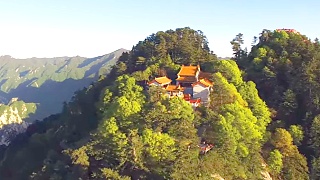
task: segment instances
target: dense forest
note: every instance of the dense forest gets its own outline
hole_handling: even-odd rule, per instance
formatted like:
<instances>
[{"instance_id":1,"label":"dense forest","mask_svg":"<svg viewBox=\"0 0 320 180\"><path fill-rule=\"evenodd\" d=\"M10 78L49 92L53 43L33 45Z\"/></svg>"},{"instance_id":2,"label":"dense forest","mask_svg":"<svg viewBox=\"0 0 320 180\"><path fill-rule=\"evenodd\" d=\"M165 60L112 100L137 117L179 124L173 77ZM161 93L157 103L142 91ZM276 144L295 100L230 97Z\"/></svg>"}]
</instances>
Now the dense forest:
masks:
<instances>
[{"instance_id":1,"label":"dense forest","mask_svg":"<svg viewBox=\"0 0 320 180\"><path fill-rule=\"evenodd\" d=\"M0 175L1 179L125 179L267 179L270 175L273 179L288 180L318 179L320 175L319 139L320 133L319 90L320 45L318 40L312 41L305 36L294 32L263 30L259 37L255 37L250 53L242 47L243 41L241 32L231 42L235 58L228 60L221 60L209 49L207 37L202 32L187 28L180 28L175 30L160 31L137 43L130 52L124 52L107 76L101 76L99 80L87 88L76 92L71 102L65 104L62 112L30 125L25 133L18 135L9 146L0 148ZM214 84L210 104L193 110L189 103L178 97L170 99L163 95L163 89L156 87L146 88L146 82L156 77L165 75L173 80L182 65L200 65L203 71L211 73ZM215 146L205 154L199 153L199 143L206 141Z\"/></svg>"}]
</instances>

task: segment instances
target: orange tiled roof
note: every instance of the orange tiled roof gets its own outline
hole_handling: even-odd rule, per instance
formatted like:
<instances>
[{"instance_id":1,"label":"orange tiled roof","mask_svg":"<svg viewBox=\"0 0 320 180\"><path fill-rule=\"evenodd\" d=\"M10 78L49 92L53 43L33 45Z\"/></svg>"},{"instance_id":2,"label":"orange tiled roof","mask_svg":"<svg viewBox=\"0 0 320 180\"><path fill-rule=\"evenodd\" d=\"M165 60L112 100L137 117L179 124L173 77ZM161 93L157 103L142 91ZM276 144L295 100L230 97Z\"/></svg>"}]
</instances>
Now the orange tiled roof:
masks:
<instances>
[{"instance_id":1,"label":"orange tiled roof","mask_svg":"<svg viewBox=\"0 0 320 180\"><path fill-rule=\"evenodd\" d=\"M202 79L199 81L209 86L213 86L213 82L207 79Z\"/></svg>"},{"instance_id":2,"label":"orange tiled roof","mask_svg":"<svg viewBox=\"0 0 320 180\"><path fill-rule=\"evenodd\" d=\"M288 29L282 28L284 29L276 29L276 31L283 31L295 33L300 33L294 29Z\"/></svg>"},{"instance_id":3,"label":"orange tiled roof","mask_svg":"<svg viewBox=\"0 0 320 180\"><path fill-rule=\"evenodd\" d=\"M165 89L168 91L184 91L184 88L180 86L172 85L168 85Z\"/></svg>"},{"instance_id":4,"label":"orange tiled roof","mask_svg":"<svg viewBox=\"0 0 320 180\"><path fill-rule=\"evenodd\" d=\"M202 84L207 87L213 86L213 83L207 79L201 79L201 80L193 84L192 86L195 86L197 84Z\"/></svg>"},{"instance_id":5,"label":"orange tiled roof","mask_svg":"<svg viewBox=\"0 0 320 180\"><path fill-rule=\"evenodd\" d=\"M160 84L161 85L165 84L169 84L173 81L165 76L164 77L160 77L156 78L148 83L149 85L154 82L156 82Z\"/></svg>"},{"instance_id":6,"label":"orange tiled roof","mask_svg":"<svg viewBox=\"0 0 320 180\"><path fill-rule=\"evenodd\" d=\"M194 77L190 77L180 76L182 77L179 77L175 80L179 81L190 82L195 82L196 80L196 78Z\"/></svg>"},{"instance_id":7,"label":"orange tiled roof","mask_svg":"<svg viewBox=\"0 0 320 180\"><path fill-rule=\"evenodd\" d=\"M172 82L173 81L165 76L163 77L154 78L156 79L154 80L160 84L167 84Z\"/></svg>"},{"instance_id":8,"label":"orange tiled roof","mask_svg":"<svg viewBox=\"0 0 320 180\"><path fill-rule=\"evenodd\" d=\"M185 66L183 64L178 74L178 76L195 76L197 71L201 70L200 69L200 66L193 66L189 65L191 66Z\"/></svg>"}]
</instances>

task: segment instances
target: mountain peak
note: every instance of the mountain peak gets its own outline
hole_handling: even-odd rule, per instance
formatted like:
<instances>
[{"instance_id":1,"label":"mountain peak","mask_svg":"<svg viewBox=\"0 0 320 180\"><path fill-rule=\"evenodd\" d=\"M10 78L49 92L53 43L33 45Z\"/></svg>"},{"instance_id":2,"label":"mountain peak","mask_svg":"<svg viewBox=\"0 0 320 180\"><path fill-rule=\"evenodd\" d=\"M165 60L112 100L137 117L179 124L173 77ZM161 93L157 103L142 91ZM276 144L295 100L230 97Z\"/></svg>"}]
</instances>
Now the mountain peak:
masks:
<instances>
[{"instance_id":1,"label":"mountain peak","mask_svg":"<svg viewBox=\"0 0 320 180\"><path fill-rule=\"evenodd\" d=\"M121 49L118 49L111 53L113 54L117 57L119 57L123 54L121 53L128 52L130 51L123 48L119 48Z\"/></svg>"},{"instance_id":2,"label":"mountain peak","mask_svg":"<svg viewBox=\"0 0 320 180\"><path fill-rule=\"evenodd\" d=\"M117 50L113 52L122 52L120 53L127 52L131 51L123 48L119 48L121 49L117 49Z\"/></svg>"}]
</instances>

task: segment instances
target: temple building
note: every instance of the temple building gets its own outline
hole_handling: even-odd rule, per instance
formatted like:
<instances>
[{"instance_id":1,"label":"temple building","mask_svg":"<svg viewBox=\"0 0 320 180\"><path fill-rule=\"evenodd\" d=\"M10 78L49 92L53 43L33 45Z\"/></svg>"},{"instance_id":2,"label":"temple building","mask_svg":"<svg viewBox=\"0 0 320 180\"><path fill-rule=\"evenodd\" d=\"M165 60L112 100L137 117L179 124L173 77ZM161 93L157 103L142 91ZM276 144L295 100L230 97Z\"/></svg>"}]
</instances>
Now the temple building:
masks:
<instances>
[{"instance_id":1,"label":"temple building","mask_svg":"<svg viewBox=\"0 0 320 180\"><path fill-rule=\"evenodd\" d=\"M184 92L185 88L180 86L181 85L175 86L177 85L169 85L165 87L165 91L166 89L168 96L169 94L169 97L177 96L180 97L184 97Z\"/></svg>"},{"instance_id":2,"label":"temple building","mask_svg":"<svg viewBox=\"0 0 320 180\"><path fill-rule=\"evenodd\" d=\"M158 86L165 87L171 83L173 81L165 76L164 77L160 77L156 78L153 80L149 82L148 83L149 86L152 85Z\"/></svg>"},{"instance_id":3,"label":"temple building","mask_svg":"<svg viewBox=\"0 0 320 180\"><path fill-rule=\"evenodd\" d=\"M178 78L176 80L178 86L179 84L184 87L190 87L191 85L199 80L198 78L200 73L200 66L186 66L182 65L182 66L178 74L177 73Z\"/></svg>"},{"instance_id":4,"label":"temple building","mask_svg":"<svg viewBox=\"0 0 320 180\"><path fill-rule=\"evenodd\" d=\"M286 32L299 34L299 32L294 29L288 29L282 28L284 29L277 29L275 30L279 32L280 31L285 31Z\"/></svg>"},{"instance_id":5,"label":"temple building","mask_svg":"<svg viewBox=\"0 0 320 180\"><path fill-rule=\"evenodd\" d=\"M213 83L207 79L200 79L199 81L192 84L193 96L193 98L200 98L203 104L209 103L210 99L209 98L210 93L212 90Z\"/></svg>"},{"instance_id":6,"label":"temple building","mask_svg":"<svg viewBox=\"0 0 320 180\"><path fill-rule=\"evenodd\" d=\"M204 105L208 104L210 100L210 92L212 91L213 83L209 80L212 74L208 73L202 72L199 65L195 66L188 66L182 65L181 69L177 75L177 77L175 85L171 84L172 80L165 76L156 78L148 83L150 87L152 85L160 86L167 91L167 95L170 97L176 96L184 98L187 101L194 107L200 106L200 103Z\"/></svg>"}]
</instances>

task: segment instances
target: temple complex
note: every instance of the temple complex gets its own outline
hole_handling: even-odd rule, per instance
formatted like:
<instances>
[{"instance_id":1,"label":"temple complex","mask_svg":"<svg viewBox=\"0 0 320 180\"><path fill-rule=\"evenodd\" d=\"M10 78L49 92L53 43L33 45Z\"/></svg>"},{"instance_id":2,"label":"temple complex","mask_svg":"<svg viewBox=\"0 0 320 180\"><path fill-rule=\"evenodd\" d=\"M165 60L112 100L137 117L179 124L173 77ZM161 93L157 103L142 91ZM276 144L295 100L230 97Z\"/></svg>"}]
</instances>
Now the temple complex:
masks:
<instances>
[{"instance_id":1,"label":"temple complex","mask_svg":"<svg viewBox=\"0 0 320 180\"><path fill-rule=\"evenodd\" d=\"M177 75L176 83L171 85L172 80L165 76L156 78L148 83L149 86L156 85L154 86L159 86L166 90L169 97L177 96L183 98L188 102L194 107L198 107L200 104L204 105L208 104L210 100L209 96L213 86L213 82L210 81L211 74L209 73L202 72L199 65L197 66L188 66L182 65L181 69Z\"/></svg>"},{"instance_id":2,"label":"temple complex","mask_svg":"<svg viewBox=\"0 0 320 180\"><path fill-rule=\"evenodd\" d=\"M288 29L282 28L284 29L276 29L276 31L279 31L277 32L282 31L293 33L299 34L299 32L294 29Z\"/></svg>"}]
</instances>

